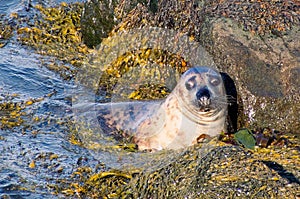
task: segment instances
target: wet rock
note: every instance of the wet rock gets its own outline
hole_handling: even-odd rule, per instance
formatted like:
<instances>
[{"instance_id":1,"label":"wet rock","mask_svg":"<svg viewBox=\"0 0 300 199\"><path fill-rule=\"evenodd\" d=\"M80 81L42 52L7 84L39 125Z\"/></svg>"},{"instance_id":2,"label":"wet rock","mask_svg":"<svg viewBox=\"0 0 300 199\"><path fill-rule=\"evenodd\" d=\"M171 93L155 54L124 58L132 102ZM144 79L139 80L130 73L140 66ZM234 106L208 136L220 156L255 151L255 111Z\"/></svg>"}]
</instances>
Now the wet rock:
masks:
<instances>
[{"instance_id":1,"label":"wet rock","mask_svg":"<svg viewBox=\"0 0 300 199\"><path fill-rule=\"evenodd\" d=\"M197 147L192 150L187 150L171 161L167 161L165 165L158 165L145 171L137 178L132 180L125 189L125 193L132 193L132 195L127 195L127 198L197 198L218 198L228 196L235 198L246 198L250 197L261 198L286 198L291 196L296 197L300 187L300 183L296 176L281 165L271 161L263 161L255 158L250 153L238 147L228 146L213 148L208 149L198 148Z\"/></svg>"},{"instance_id":2,"label":"wet rock","mask_svg":"<svg viewBox=\"0 0 300 199\"><path fill-rule=\"evenodd\" d=\"M262 1L248 0L243 1L237 0L222 1L216 0L209 1L205 1L205 6L202 8L205 10L206 16L215 17L213 16L224 17L229 18L235 20L240 26L244 30L246 30L256 34L263 35L271 33L278 36L283 34L286 31L291 29L293 25L298 24L298 26L300 21L299 14L299 2L296 0L283 1L283 0Z\"/></svg>"},{"instance_id":3,"label":"wet rock","mask_svg":"<svg viewBox=\"0 0 300 199\"><path fill-rule=\"evenodd\" d=\"M216 63L219 67L221 71L228 73L234 80L237 87L239 99L239 106L243 107L243 111L240 114L244 121L241 121L240 126L263 127L271 127L279 130L295 132L300 128L299 114L300 108L300 96L299 83L297 79L299 79L299 53L297 52L300 47L300 43L296 38L300 37L300 31L299 26L295 26L282 37L279 37L271 34L259 36L243 30L232 20L224 18L213 18L204 23L202 35L201 39L206 48L213 56Z\"/></svg>"},{"instance_id":4,"label":"wet rock","mask_svg":"<svg viewBox=\"0 0 300 199\"><path fill-rule=\"evenodd\" d=\"M286 147L280 148L272 146L268 148L257 148L251 151L237 146L228 145L214 140L208 143L197 144L180 151L168 151L156 153L135 153L135 159L129 162L129 165L124 165L123 170L112 170L96 173L89 177L82 188L82 197L95 198L113 196L120 198L290 198L288 197L296 198L300 196L299 147L299 138L293 136L288 138L292 141ZM136 164L139 160L143 164Z\"/></svg>"},{"instance_id":5,"label":"wet rock","mask_svg":"<svg viewBox=\"0 0 300 199\"><path fill-rule=\"evenodd\" d=\"M102 40L104 38L108 36L108 34L119 21L127 15L129 11L133 9L138 3L147 4L147 0L115 0L111 1L105 0L89 0L84 5L84 9L82 15L81 21L81 25L84 42L88 47L94 47L98 45ZM148 6L154 10L156 6L155 1L149 1Z\"/></svg>"},{"instance_id":6,"label":"wet rock","mask_svg":"<svg viewBox=\"0 0 300 199\"><path fill-rule=\"evenodd\" d=\"M228 1L172 1L160 0L157 4L157 12L151 12L146 6L147 4L137 6L127 15L123 12L125 16L112 32L116 33L125 30L129 30L151 26L175 30L180 35L185 34L203 45L213 58L217 68L231 77L235 83L237 88L239 116L238 121L238 127L268 127L290 132L297 132L300 128L299 114L300 110L299 69L300 46L299 39L300 35L299 24L299 3L295 1L277 1L263 2L259 1L243 2L234 0Z\"/></svg>"},{"instance_id":7,"label":"wet rock","mask_svg":"<svg viewBox=\"0 0 300 199\"><path fill-rule=\"evenodd\" d=\"M102 38L107 36L107 34L117 22L114 19L114 15L113 10L115 6L117 3L117 1L113 1L110 5L108 1L89 1L85 3L84 8L82 15L81 22L81 26L83 35L83 39L85 44L90 47L96 46Z\"/></svg>"}]
</instances>

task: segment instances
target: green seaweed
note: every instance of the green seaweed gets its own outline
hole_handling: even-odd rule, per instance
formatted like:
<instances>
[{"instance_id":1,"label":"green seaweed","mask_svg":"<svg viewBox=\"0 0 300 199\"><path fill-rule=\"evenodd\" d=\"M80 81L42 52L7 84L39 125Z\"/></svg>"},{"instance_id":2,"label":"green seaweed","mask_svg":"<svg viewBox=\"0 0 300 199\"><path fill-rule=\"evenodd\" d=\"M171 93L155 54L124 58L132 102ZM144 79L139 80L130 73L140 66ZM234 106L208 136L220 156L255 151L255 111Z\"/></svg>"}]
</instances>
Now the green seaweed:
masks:
<instances>
[{"instance_id":1,"label":"green seaweed","mask_svg":"<svg viewBox=\"0 0 300 199\"><path fill-rule=\"evenodd\" d=\"M234 140L236 141L243 146L249 149L253 150L255 146L256 142L256 141L253 134L252 133L249 129L245 128L240 130L234 134Z\"/></svg>"}]
</instances>

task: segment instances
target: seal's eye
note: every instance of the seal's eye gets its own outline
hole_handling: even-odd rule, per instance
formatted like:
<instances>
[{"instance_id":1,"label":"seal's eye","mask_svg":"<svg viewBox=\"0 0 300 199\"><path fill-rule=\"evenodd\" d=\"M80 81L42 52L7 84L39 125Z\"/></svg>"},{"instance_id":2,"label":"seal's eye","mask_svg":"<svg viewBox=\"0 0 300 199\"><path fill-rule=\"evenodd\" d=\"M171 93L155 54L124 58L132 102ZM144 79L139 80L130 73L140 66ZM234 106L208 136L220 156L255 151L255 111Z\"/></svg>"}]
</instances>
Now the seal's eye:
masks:
<instances>
[{"instance_id":1,"label":"seal's eye","mask_svg":"<svg viewBox=\"0 0 300 199\"><path fill-rule=\"evenodd\" d=\"M210 79L210 84L214 86L218 86L221 82L221 80L219 78L213 77Z\"/></svg>"},{"instance_id":2,"label":"seal's eye","mask_svg":"<svg viewBox=\"0 0 300 199\"><path fill-rule=\"evenodd\" d=\"M187 90L191 90L191 89L195 88L196 84L196 78L195 80L196 76L191 77L189 80L186 81L185 86Z\"/></svg>"}]
</instances>

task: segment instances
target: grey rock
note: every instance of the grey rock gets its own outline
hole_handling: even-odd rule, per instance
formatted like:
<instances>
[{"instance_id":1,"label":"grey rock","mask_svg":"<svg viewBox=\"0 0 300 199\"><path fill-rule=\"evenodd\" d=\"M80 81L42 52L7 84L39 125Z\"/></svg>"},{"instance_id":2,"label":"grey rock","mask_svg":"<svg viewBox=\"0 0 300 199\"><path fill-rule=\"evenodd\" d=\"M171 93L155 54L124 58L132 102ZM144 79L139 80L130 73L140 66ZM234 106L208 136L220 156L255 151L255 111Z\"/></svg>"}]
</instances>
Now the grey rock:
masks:
<instances>
[{"instance_id":1,"label":"grey rock","mask_svg":"<svg viewBox=\"0 0 300 199\"><path fill-rule=\"evenodd\" d=\"M243 108L239 117L244 119L240 122L240 126L250 126L254 128L261 127L269 127L284 131L296 132L300 127L299 113L300 111L300 99L299 74L300 66L298 49L300 49L300 43L298 39L300 36L299 26L296 26L290 31L282 37L279 37L271 34L262 36L255 35L241 29L232 20L223 18L209 20L202 30L202 42L214 58L215 61L221 71L225 72L231 76L236 84L239 98L238 105Z\"/></svg>"},{"instance_id":2,"label":"grey rock","mask_svg":"<svg viewBox=\"0 0 300 199\"><path fill-rule=\"evenodd\" d=\"M139 3L147 5L151 9L155 12L156 6L156 1L150 0L151 1L143 0L111 0L113 1L105 0L89 0L84 4L84 8L81 19L81 25L84 42L87 46L91 47L95 47L101 42L103 38L107 37L109 33L121 20L123 18Z\"/></svg>"},{"instance_id":3,"label":"grey rock","mask_svg":"<svg viewBox=\"0 0 300 199\"><path fill-rule=\"evenodd\" d=\"M134 7L139 1L127 1L127 7L119 1L119 5L115 5L114 10L125 8L121 15L117 28L113 30L114 34L119 31L138 28L142 28L147 25L174 30L181 34L187 34L203 45L213 58L217 68L228 75L236 85L237 91L238 127L244 127L257 128L268 127L287 132L297 132L300 128L300 89L299 85L300 57L300 37L299 18L297 17L294 6L290 10L285 10L286 15L279 17L268 11L269 17L265 28L261 23L256 23L253 17L257 16L264 17L263 13L257 13L251 17L252 10L259 11L259 3L252 4L244 2L242 6L236 0L229 3L233 10L226 9L225 3L218 7L216 2L202 1L175 1L159 0L156 12L149 11L149 2L140 2L145 5ZM111 25L103 31L103 27L98 24L93 31L91 28L92 36L83 36L91 39L93 46L100 42L101 38L105 37L112 28ZM285 23L286 32L279 32L273 28L272 23ZM275 4L271 4L273 9L286 9ZM94 16L91 12L89 15L83 15L83 19L88 19ZM102 18L95 17L95 21L101 22ZM111 7L110 14L116 16ZM258 33L265 30L264 34ZM83 26L83 34L86 27ZM130 9L132 13L128 16ZM257 33L252 31L258 29Z\"/></svg>"}]
</instances>

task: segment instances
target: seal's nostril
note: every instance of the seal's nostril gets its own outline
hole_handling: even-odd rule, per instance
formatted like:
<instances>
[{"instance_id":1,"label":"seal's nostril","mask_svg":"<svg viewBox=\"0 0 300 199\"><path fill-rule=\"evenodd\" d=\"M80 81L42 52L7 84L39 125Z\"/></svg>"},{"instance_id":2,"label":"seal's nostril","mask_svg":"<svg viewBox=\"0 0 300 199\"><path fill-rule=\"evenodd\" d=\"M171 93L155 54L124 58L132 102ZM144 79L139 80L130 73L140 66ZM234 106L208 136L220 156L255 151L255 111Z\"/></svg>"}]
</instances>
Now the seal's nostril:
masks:
<instances>
[{"instance_id":1,"label":"seal's nostril","mask_svg":"<svg viewBox=\"0 0 300 199\"><path fill-rule=\"evenodd\" d=\"M205 97L209 99L210 97L210 93L207 87L204 87L200 89L196 94L197 99L199 100L203 97Z\"/></svg>"}]
</instances>

